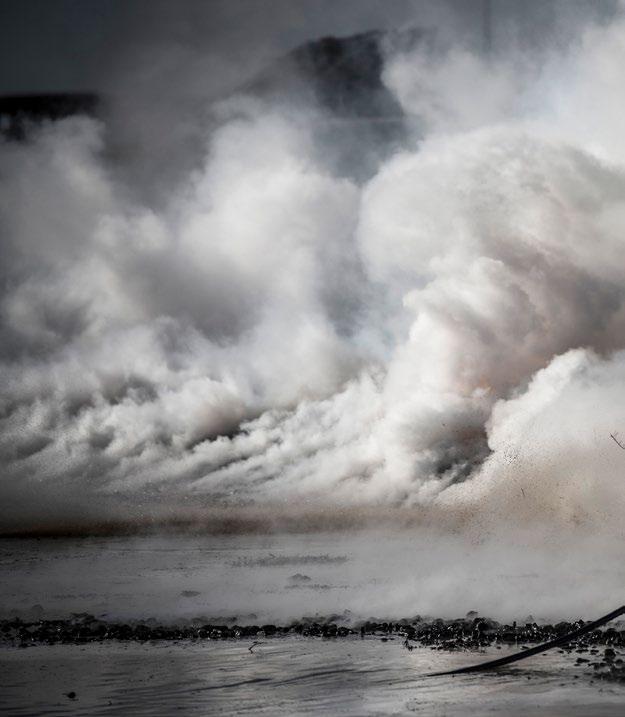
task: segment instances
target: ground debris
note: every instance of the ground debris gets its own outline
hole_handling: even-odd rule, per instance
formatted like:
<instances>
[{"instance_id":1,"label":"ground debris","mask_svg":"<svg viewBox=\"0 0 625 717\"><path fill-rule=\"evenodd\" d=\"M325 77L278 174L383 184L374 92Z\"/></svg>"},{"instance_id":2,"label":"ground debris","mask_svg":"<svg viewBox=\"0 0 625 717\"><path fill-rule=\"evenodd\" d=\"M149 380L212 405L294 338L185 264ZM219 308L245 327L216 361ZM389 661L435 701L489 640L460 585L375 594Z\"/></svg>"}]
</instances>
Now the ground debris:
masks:
<instances>
[{"instance_id":1,"label":"ground debris","mask_svg":"<svg viewBox=\"0 0 625 717\"><path fill-rule=\"evenodd\" d=\"M23 647L39 644L102 642L110 640L126 642L217 640L255 640L293 635L310 638L332 639L353 638L396 638L404 646L412 644L444 651L471 650L492 646L511 645L521 647L557 640L590 624L582 621L551 624L528 623L524 625L504 624L472 613L464 618L447 620L416 617L390 621L383 621L372 619L360 622L346 622L339 616L305 618L285 625L263 624L237 624L236 618L228 619L228 624L207 618L197 618L176 624L160 623L153 618L131 622L117 622L83 613L67 619L26 621L16 618L0 620L0 643ZM564 651L588 652L591 647L616 648L625 647L625 630L612 627L605 629L589 629L583 636L559 645Z\"/></svg>"},{"instance_id":2,"label":"ground debris","mask_svg":"<svg viewBox=\"0 0 625 717\"><path fill-rule=\"evenodd\" d=\"M625 613L625 606L622 606L602 617L590 622L578 621L574 630L555 637L544 643L530 648L522 648L523 652L518 652L504 657L470 666L430 674L429 676L436 676L457 674L489 670L510 664L559 646L567 645L588 635L598 636L603 633L599 628ZM612 658L610 652L605 652L604 661L609 662ZM577 658L576 664L589 661L583 658ZM609 630L604 631L612 638L614 634ZM621 632L620 639L622 641L623 636ZM608 644L616 644L612 642Z\"/></svg>"}]
</instances>

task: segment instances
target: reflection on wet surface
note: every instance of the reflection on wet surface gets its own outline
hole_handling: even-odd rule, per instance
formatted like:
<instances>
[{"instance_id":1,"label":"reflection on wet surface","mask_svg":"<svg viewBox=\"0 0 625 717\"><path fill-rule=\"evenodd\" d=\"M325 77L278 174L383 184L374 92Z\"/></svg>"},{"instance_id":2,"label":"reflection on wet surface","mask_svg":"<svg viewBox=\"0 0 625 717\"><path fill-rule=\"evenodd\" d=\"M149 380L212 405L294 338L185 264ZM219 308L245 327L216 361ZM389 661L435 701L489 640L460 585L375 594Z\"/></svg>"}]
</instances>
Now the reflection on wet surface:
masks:
<instances>
[{"instance_id":1,"label":"reflection on wet surface","mask_svg":"<svg viewBox=\"0 0 625 717\"><path fill-rule=\"evenodd\" d=\"M572 657L553 652L530 659L526 667L476 675L430 678L422 676L432 670L445 669L484 659L496 651L446 653L426 649L404 650L400 641L352 638L342 641L291 637L263 642L251 652L244 641L135 644L110 643L81 646L42 646L22 650L13 648L0 651L0 670L3 675L0 714L18 717L28 715L164 715L249 714L292 715L313 713L335 715L392 715L403 714L458 715L491 713L505 715L623 715L625 687L598 684L580 668L576 668Z\"/></svg>"}]
</instances>

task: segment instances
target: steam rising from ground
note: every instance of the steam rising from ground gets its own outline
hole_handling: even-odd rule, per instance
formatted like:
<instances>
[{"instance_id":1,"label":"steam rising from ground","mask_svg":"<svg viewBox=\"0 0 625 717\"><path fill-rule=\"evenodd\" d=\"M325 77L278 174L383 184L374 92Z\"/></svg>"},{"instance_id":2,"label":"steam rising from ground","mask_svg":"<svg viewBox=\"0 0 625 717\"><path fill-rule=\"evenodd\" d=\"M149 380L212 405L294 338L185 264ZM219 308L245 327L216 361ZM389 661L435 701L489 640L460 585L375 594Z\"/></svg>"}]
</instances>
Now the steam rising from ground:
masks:
<instances>
[{"instance_id":1,"label":"steam rising from ground","mask_svg":"<svg viewBox=\"0 0 625 717\"><path fill-rule=\"evenodd\" d=\"M625 183L621 93L625 23L619 17L609 25L591 27L565 52L531 61L521 54L485 59L459 47L443 49L424 42L409 50L390 50L383 79L403 108L413 135L364 182L332 167L333 144L322 144L317 127L336 120L321 109L240 95L213 105L195 168L155 207L134 200L108 151L106 128L92 119L73 118L44 127L27 143L0 146L2 267L1 410L2 499L11 507L0 518L4 530L31 527L73 512L104 518L122 515L124 501L134 517L186 503L231 507L281 506L284 512L365 506L411 507L434 522L470 523L485 531L516 522L617 530L625 507L621 473L625 456L609 435L625 428Z\"/></svg>"}]
</instances>

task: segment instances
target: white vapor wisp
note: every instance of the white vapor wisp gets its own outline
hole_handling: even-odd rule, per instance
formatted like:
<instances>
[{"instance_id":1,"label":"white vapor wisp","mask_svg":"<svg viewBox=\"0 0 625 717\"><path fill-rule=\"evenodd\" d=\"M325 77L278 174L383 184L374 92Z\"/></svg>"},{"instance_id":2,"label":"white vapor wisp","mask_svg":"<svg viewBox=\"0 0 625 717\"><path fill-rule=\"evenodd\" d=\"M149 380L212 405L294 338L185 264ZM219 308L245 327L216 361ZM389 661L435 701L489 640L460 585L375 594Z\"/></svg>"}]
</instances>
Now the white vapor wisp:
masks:
<instances>
[{"instance_id":1,"label":"white vapor wisp","mask_svg":"<svg viewBox=\"0 0 625 717\"><path fill-rule=\"evenodd\" d=\"M35 527L67 511L103 519L128 512L137 516L181 510L186 503L219 507L279 506L281 511L333 508L399 508L486 524L509 521L618 526L625 506L622 478L625 456L609 435L625 430L625 150L622 141L622 69L625 59L625 21L618 17L608 25L592 26L568 50L532 62L514 54L486 59L456 47L437 54L425 47L389 54L383 78L416 130L364 183L335 171L315 127L325 113L240 95L218 103L196 167L156 207L131 199L106 150L106 126L85 117L45 125L27 142L0 145L0 227L2 247L0 438L2 465L0 497L10 508L0 518L2 530Z\"/></svg>"}]
</instances>

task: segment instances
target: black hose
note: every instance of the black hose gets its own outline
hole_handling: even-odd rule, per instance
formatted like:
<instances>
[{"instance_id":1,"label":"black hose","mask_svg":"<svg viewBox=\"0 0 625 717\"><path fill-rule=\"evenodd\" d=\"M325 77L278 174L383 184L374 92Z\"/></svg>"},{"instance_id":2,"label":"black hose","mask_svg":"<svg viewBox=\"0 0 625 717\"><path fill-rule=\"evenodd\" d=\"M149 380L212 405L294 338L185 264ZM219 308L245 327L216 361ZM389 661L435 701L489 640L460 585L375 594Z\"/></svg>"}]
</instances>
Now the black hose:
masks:
<instances>
[{"instance_id":1,"label":"black hose","mask_svg":"<svg viewBox=\"0 0 625 717\"><path fill-rule=\"evenodd\" d=\"M458 674L482 671L493 669L512 663L543 652L556 647L564 645L618 617L625 613L625 605L598 619L592 622L587 623L582 627L572 632L557 638L551 641L515 654L478 664L446 671L430 673L425 676L437 676Z\"/></svg>"}]
</instances>

